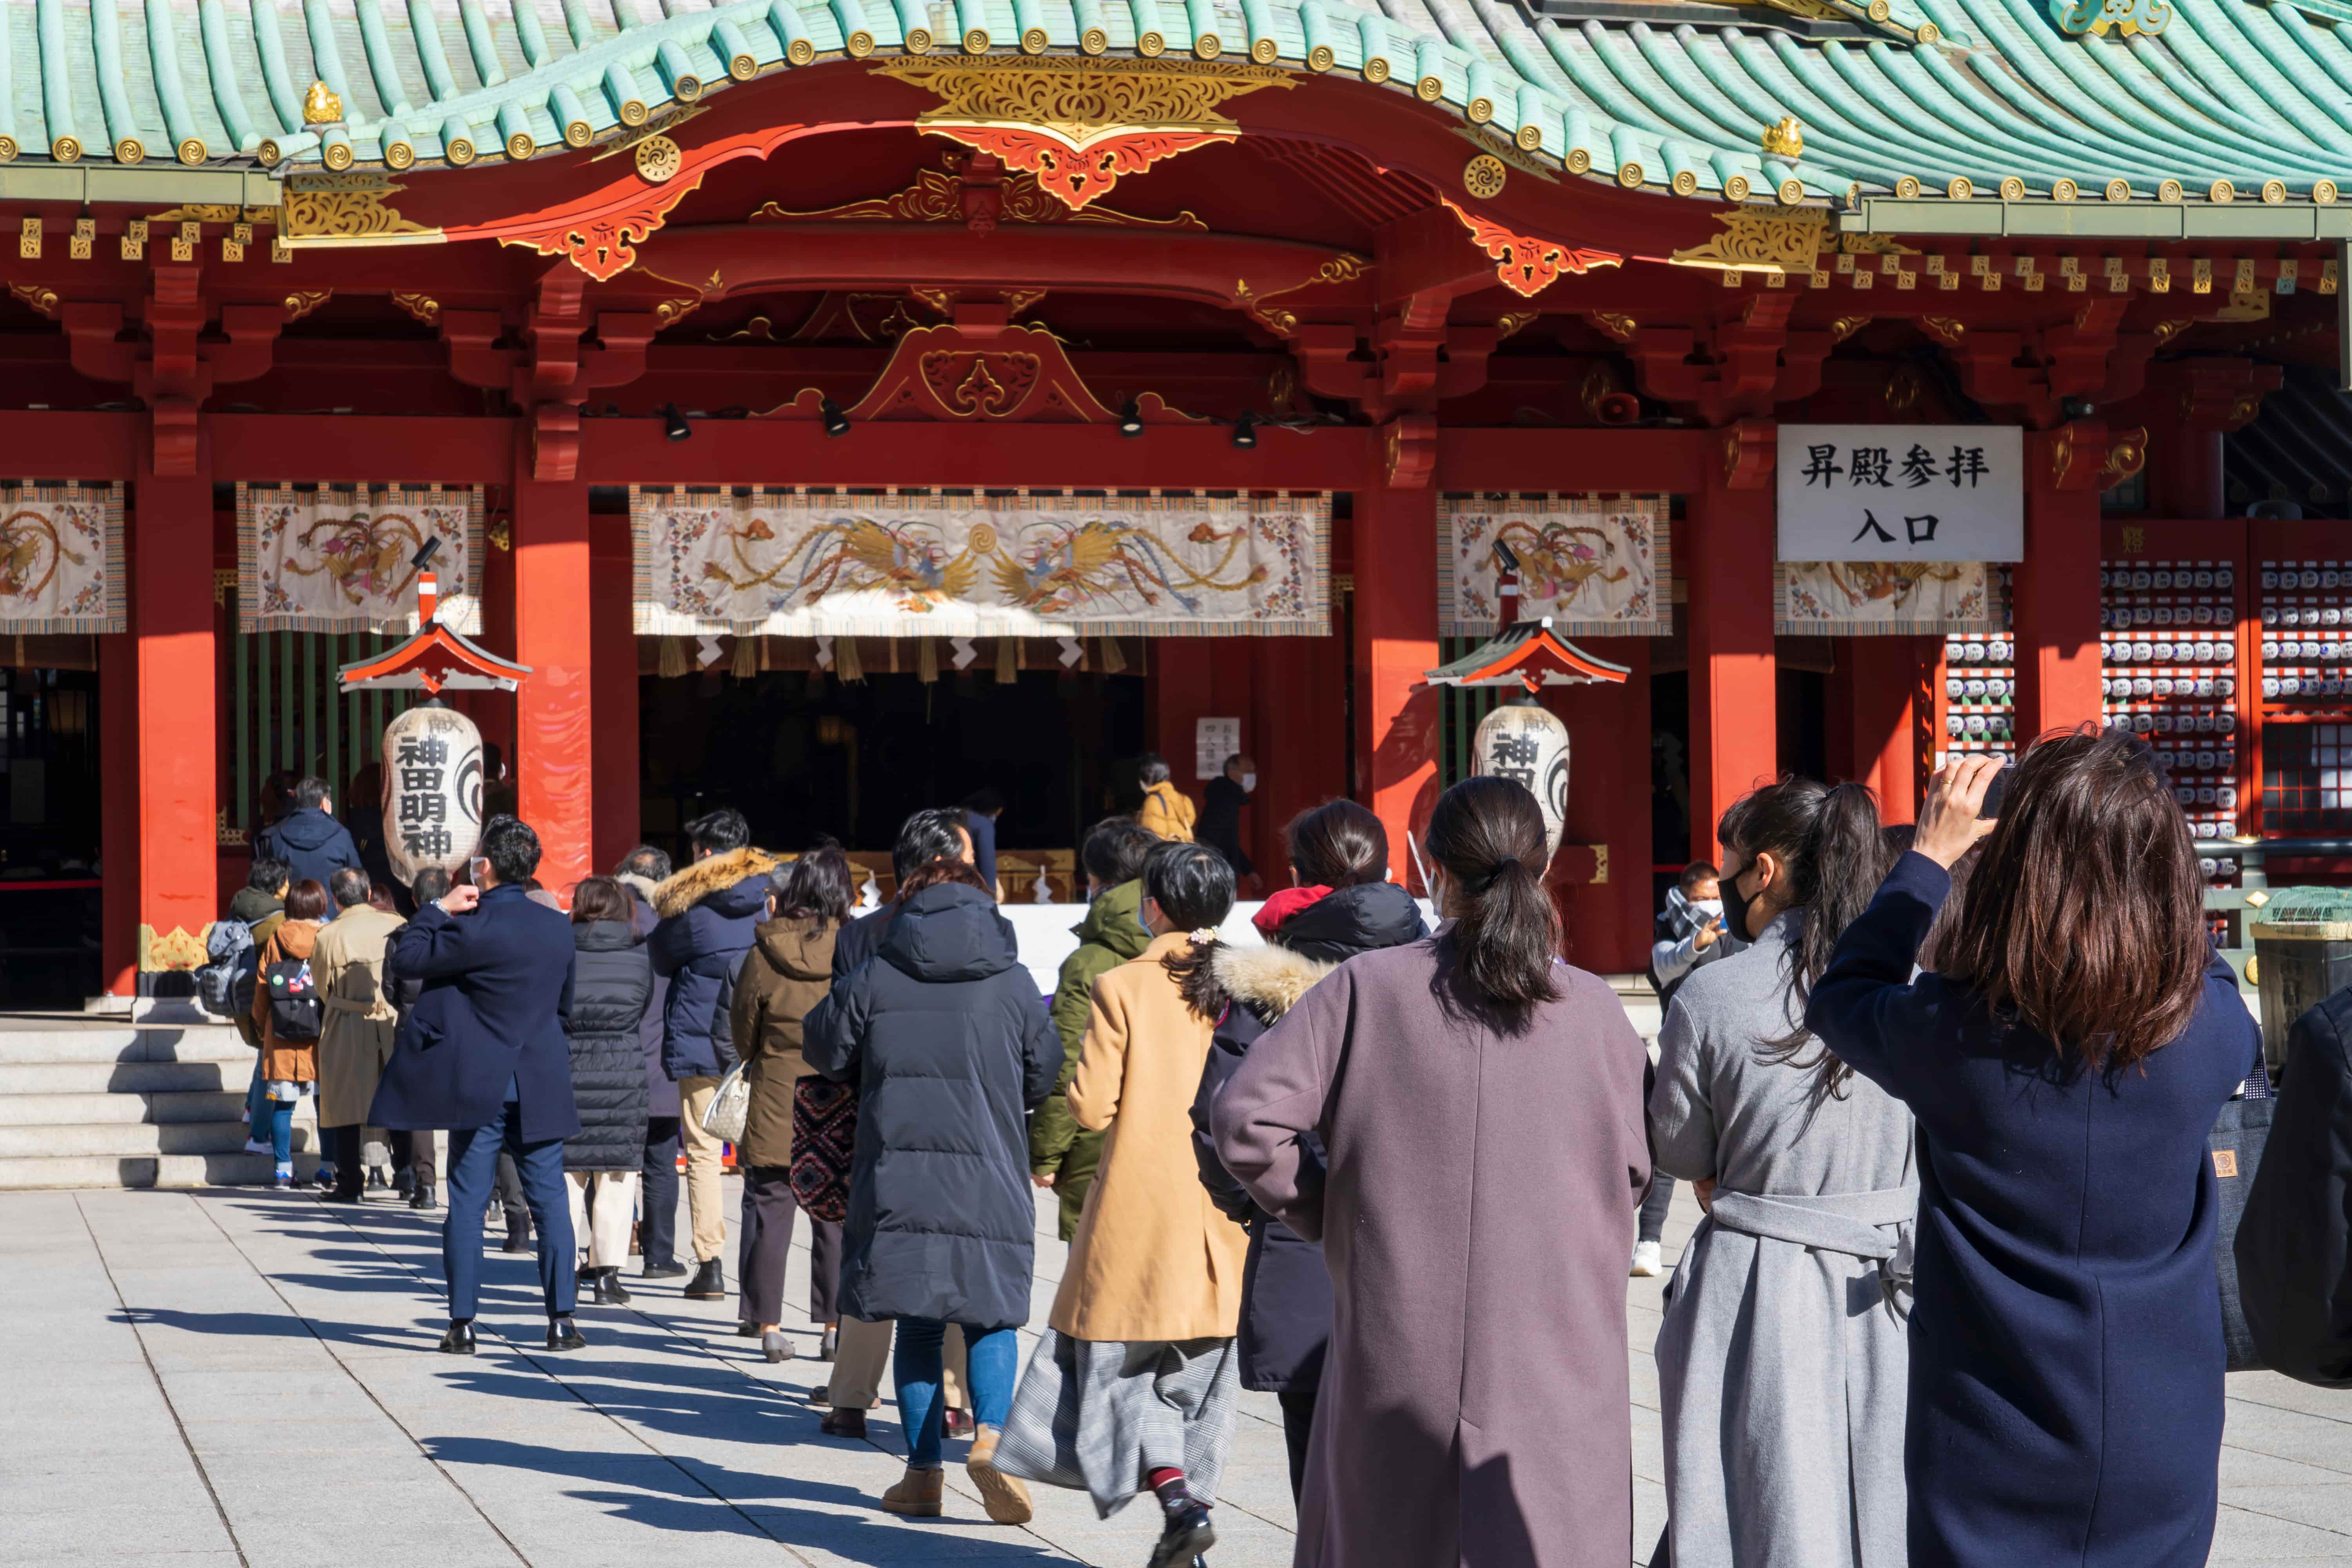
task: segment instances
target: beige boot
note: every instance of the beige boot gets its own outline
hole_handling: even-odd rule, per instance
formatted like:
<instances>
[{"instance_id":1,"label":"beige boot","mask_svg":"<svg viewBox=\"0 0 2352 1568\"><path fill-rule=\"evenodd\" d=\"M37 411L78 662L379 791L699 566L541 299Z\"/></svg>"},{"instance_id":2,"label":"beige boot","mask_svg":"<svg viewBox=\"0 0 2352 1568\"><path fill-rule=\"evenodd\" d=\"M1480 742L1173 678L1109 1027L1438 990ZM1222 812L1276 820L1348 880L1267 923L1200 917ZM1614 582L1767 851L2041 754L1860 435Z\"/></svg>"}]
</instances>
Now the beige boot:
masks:
<instances>
[{"instance_id":1,"label":"beige boot","mask_svg":"<svg viewBox=\"0 0 2352 1568\"><path fill-rule=\"evenodd\" d=\"M902 1516L922 1518L937 1518L942 1514L943 1471L938 1468L919 1470L909 1468L900 1481L887 1489L879 1501L882 1510Z\"/></svg>"},{"instance_id":2,"label":"beige boot","mask_svg":"<svg viewBox=\"0 0 2352 1568\"><path fill-rule=\"evenodd\" d=\"M967 1473L980 1490L989 1519L1000 1524L1023 1524L1032 1520L1034 1510L1026 1486L1020 1479L1001 1472L992 1463L1002 1433L995 1426L982 1426L978 1427L966 1459Z\"/></svg>"}]
</instances>

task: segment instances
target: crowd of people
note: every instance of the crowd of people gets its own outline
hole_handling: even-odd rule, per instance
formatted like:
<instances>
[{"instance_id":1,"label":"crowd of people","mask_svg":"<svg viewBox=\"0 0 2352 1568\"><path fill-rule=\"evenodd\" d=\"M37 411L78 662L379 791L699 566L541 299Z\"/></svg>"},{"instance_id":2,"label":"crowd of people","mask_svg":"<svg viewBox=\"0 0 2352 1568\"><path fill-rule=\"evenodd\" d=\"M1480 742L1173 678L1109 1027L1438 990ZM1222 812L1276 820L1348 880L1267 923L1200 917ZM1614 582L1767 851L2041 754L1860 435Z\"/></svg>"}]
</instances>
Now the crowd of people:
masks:
<instances>
[{"instance_id":1,"label":"crowd of people","mask_svg":"<svg viewBox=\"0 0 2352 1568\"><path fill-rule=\"evenodd\" d=\"M951 1438L992 1521L1026 1521L1033 1484L1083 1491L1104 1518L1149 1494L1162 1521L1150 1568L1204 1562L1240 1389L1278 1396L1305 1568L1622 1564L1633 1528L1625 1273L1665 1274L1661 1227L1675 1180L1690 1183L1706 1216L1673 1268L1657 1347L1669 1521L1652 1560L1683 1568L2050 1563L2182 1568L2205 1561L2217 1511L2224 1346L2209 1128L2261 1066L2260 1036L2206 932L2192 841L2143 742L2088 732L2044 738L2007 775L1973 758L1937 773L1913 828L1885 828L1867 790L1790 777L1756 789L1723 815L1720 863L1688 867L1660 917L1652 970L1666 1008L1654 1058L1608 984L1565 963L1541 809L1517 783L1477 776L1439 795L1423 837L1436 927L1396 880L1381 820L1347 799L1303 811L1283 833L1290 879L1252 914L1262 946L1221 936L1253 866L1193 833L1209 821L1149 758L1143 813L1097 824L1079 850L1088 905L1050 998L1033 981L998 901L989 797L909 816L892 848L892 897L859 914L851 860L829 841L786 859L756 847L732 809L693 821L686 867L646 847L558 899L539 886L533 830L499 815L456 882L432 872L395 899L311 827L260 853L215 946L257 1058L251 1129L286 1185L294 1107L317 1095L329 1197L360 1201L362 1127L385 1130L412 1205L434 1206L436 1132L447 1134L445 1352L472 1354L486 1214L506 1210L509 1250L536 1247L551 1351L580 1349L576 1301L625 1302L627 1258L699 1300L725 1300L724 1142L740 1173L737 1331L785 1361L785 1261L804 1218L828 1435L860 1437L889 1367L908 1453L880 1510L938 1517ZM2299 1025L2279 1133L2239 1236L2245 1315L2273 1363L2320 1383L2352 1378L2342 1204L2352 1122L2342 998ZM1070 1255L1024 1360L1040 1190L1053 1193ZM1212 809L1230 820L1255 783L1235 757ZM673 1258L681 1146L692 1261Z\"/></svg>"}]
</instances>

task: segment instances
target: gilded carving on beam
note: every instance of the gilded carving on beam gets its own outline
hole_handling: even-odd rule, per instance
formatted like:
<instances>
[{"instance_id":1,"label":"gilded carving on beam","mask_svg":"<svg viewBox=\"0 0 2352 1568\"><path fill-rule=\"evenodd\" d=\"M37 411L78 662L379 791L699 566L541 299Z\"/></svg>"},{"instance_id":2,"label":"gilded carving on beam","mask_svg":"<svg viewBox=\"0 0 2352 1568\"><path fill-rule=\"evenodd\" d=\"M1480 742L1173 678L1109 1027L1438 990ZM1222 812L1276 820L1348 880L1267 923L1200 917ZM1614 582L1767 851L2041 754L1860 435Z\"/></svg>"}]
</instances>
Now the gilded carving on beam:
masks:
<instances>
[{"instance_id":1,"label":"gilded carving on beam","mask_svg":"<svg viewBox=\"0 0 2352 1568\"><path fill-rule=\"evenodd\" d=\"M170 223L189 222L231 224L240 222L251 224L276 224L280 209L276 206L242 206L226 204L190 204L149 215L146 220L151 223Z\"/></svg>"},{"instance_id":2,"label":"gilded carving on beam","mask_svg":"<svg viewBox=\"0 0 2352 1568\"><path fill-rule=\"evenodd\" d=\"M654 313L658 330L672 326L699 308L704 302L703 296L697 294L673 298L661 301L655 307Z\"/></svg>"},{"instance_id":3,"label":"gilded carving on beam","mask_svg":"<svg viewBox=\"0 0 2352 1568\"><path fill-rule=\"evenodd\" d=\"M607 282L633 267L638 258L635 245L663 226L668 212L701 185L702 174L698 171L691 176L649 189L636 205L579 221L566 221L555 228L539 234L499 237L502 245L530 246L542 256L563 255L595 281Z\"/></svg>"},{"instance_id":4,"label":"gilded carving on beam","mask_svg":"<svg viewBox=\"0 0 2352 1568\"><path fill-rule=\"evenodd\" d=\"M1841 317L1832 322L1830 331L1833 343L1844 342L1867 325L1874 318L1866 314Z\"/></svg>"},{"instance_id":5,"label":"gilded carving on beam","mask_svg":"<svg viewBox=\"0 0 2352 1568\"><path fill-rule=\"evenodd\" d=\"M2168 344L2195 323L2194 319L2179 319L2161 321L2155 327L2154 335L2158 347Z\"/></svg>"},{"instance_id":6,"label":"gilded carving on beam","mask_svg":"<svg viewBox=\"0 0 2352 1568\"><path fill-rule=\"evenodd\" d=\"M1828 212L1819 209L1785 210L1749 204L1712 215L1725 230L1705 244L1675 251L1668 258L1670 264L1738 271L1812 273L1818 267L1818 258L1830 238Z\"/></svg>"},{"instance_id":7,"label":"gilded carving on beam","mask_svg":"<svg viewBox=\"0 0 2352 1568\"><path fill-rule=\"evenodd\" d=\"M982 336L969 336L951 323L909 330L901 335L887 364L857 404L845 411L853 421L1114 423L1118 416L1087 386L1054 334L1041 326L1015 326ZM813 421L824 416L823 396L814 387L763 416ZM1198 423L1195 418L1169 410L1158 394L1144 394L1138 401L1148 422Z\"/></svg>"},{"instance_id":8,"label":"gilded carving on beam","mask_svg":"<svg viewBox=\"0 0 2352 1568\"><path fill-rule=\"evenodd\" d=\"M1234 300L1246 313L1276 335L1286 339L1294 335L1299 324L1295 311L1265 305L1267 300L1313 286L1347 282L1365 274L1370 268L1361 258L1343 253L1320 263L1314 277L1276 289L1258 291L1245 279L1237 279Z\"/></svg>"},{"instance_id":9,"label":"gilded carving on beam","mask_svg":"<svg viewBox=\"0 0 2352 1568\"><path fill-rule=\"evenodd\" d=\"M1441 196L1440 201L1469 229L1472 241L1497 264L1497 280L1523 297L1531 298L1553 282L1563 271L1582 274L1596 267L1622 265L1623 257L1614 253L1573 247L1542 238L1517 234L1501 225L1472 214Z\"/></svg>"},{"instance_id":10,"label":"gilded carving on beam","mask_svg":"<svg viewBox=\"0 0 2352 1568\"><path fill-rule=\"evenodd\" d=\"M2141 472L2147 462L2148 431L2143 427L2110 432L2107 457L2101 472L2099 487L2102 491L2110 489Z\"/></svg>"},{"instance_id":11,"label":"gilded carving on beam","mask_svg":"<svg viewBox=\"0 0 2352 1568\"><path fill-rule=\"evenodd\" d=\"M1958 318L1945 316L1927 316L1919 319L1919 325L1926 333L1938 342L1949 346L1958 346L1966 333L1967 324Z\"/></svg>"},{"instance_id":12,"label":"gilded carving on beam","mask_svg":"<svg viewBox=\"0 0 2352 1568\"><path fill-rule=\"evenodd\" d=\"M683 165L683 153L678 144L667 136L656 134L638 141L635 150L635 165L639 175L650 184L663 184L677 176Z\"/></svg>"},{"instance_id":13,"label":"gilded carving on beam","mask_svg":"<svg viewBox=\"0 0 2352 1568\"><path fill-rule=\"evenodd\" d=\"M903 58L870 68L940 97L943 105L917 118L917 128L943 134L996 156L1011 169L1033 174L1045 190L1073 209L1082 208L1113 188L1121 176L1143 172L1162 159L1210 143L1234 141L1242 132L1237 122L1216 111L1227 100L1265 88L1294 85L1287 72L1259 65L1169 59L1117 61L1055 57L996 58L967 58L939 65Z\"/></svg>"},{"instance_id":14,"label":"gilded carving on beam","mask_svg":"<svg viewBox=\"0 0 2352 1568\"><path fill-rule=\"evenodd\" d=\"M290 174L285 182L280 237L293 247L310 248L342 246L442 243L444 231L410 221L387 204L386 197L407 187L374 173L320 173Z\"/></svg>"},{"instance_id":15,"label":"gilded carving on beam","mask_svg":"<svg viewBox=\"0 0 2352 1568\"><path fill-rule=\"evenodd\" d=\"M1496 325L1497 343L1513 336L1538 318L1540 312L1533 310L1523 311L1507 312L1496 320Z\"/></svg>"},{"instance_id":16,"label":"gilded carving on beam","mask_svg":"<svg viewBox=\"0 0 2352 1568\"><path fill-rule=\"evenodd\" d=\"M633 154L640 143L672 132L688 121L709 111L707 105L675 105L628 128L587 162L593 163L625 153Z\"/></svg>"},{"instance_id":17,"label":"gilded carving on beam","mask_svg":"<svg viewBox=\"0 0 2352 1568\"><path fill-rule=\"evenodd\" d=\"M293 290L284 298L283 306L288 322L297 321L315 311L331 297L332 289Z\"/></svg>"},{"instance_id":18,"label":"gilded carving on beam","mask_svg":"<svg viewBox=\"0 0 2352 1568\"><path fill-rule=\"evenodd\" d=\"M1589 312L1585 318L1590 323L1608 336L1620 342L1631 342L1638 330L1638 322L1632 315L1616 312Z\"/></svg>"},{"instance_id":19,"label":"gilded carving on beam","mask_svg":"<svg viewBox=\"0 0 2352 1568\"><path fill-rule=\"evenodd\" d=\"M13 283L9 285L10 293L45 318L56 320L60 309L60 300L57 289L43 285L32 283Z\"/></svg>"},{"instance_id":20,"label":"gilded carving on beam","mask_svg":"<svg viewBox=\"0 0 2352 1568\"><path fill-rule=\"evenodd\" d=\"M957 177L964 154L951 154L946 170L923 170L906 190L828 209L802 212L784 210L772 200L747 216L747 222L793 221L808 222L854 220L915 222L967 222L961 201L964 187ZM1205 231L1208 226L1189 210L1169 219L1150 219L1097 205L1075 209L1046 192L1034 174L1010 171L997 189L1001 201L997 222L1019 224L1083 223L1113 226Z\"/></svg>"},{"instance_id":21,"label":"gilded carving on beam","mask_svg":"<svg viewBox=\"0 0 2352 1568\"><path fill-rule=\"evenodd\" d=\"M391 296L394 304L421 323L430 326L438 325L442 309L438 301L421 292L395 292Z\"/></svg>"}]
</instances>

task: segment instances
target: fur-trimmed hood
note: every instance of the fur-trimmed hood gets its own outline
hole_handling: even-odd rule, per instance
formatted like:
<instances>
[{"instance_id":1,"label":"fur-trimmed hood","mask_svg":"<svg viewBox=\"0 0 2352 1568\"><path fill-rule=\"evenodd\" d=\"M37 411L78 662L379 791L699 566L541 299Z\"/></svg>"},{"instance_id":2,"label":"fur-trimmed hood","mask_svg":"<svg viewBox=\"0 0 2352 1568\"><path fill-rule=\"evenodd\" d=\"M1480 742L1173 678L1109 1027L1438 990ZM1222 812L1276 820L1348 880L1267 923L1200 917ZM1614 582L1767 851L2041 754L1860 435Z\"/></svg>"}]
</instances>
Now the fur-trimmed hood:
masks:
<instances>
[{"instance_id":1,"label":"fur-trimmed hood","mask_svg":"<svg viewBox=\"0 0 2352 1568\"><path fill-rule=\"evenodd\" d=\"M1220 944L1212 959L1213 973L1223 991L1250 1007L1270 1024L1283 1016L1314 984L1335 969L1338 964L1313 959L1279 946L1248 947Z\"/></svg>"},{"instance_id":2,"label":"fur-trimmed hood","mask_svg":"<svg viewBox=\"0 0 2352 1568\"><path fill-rule=\"evenodd\" d=\"M768 877L781 862L776 857L756 847L748 846L703 858L678 871L655 888L650 898L656 913L667 919L683 913L714 895L722 893L751 879ZM763 903L767 889L758 889ZM748 911L731 910L722 911L733 915Z\"/></svg>"}]
</instances>

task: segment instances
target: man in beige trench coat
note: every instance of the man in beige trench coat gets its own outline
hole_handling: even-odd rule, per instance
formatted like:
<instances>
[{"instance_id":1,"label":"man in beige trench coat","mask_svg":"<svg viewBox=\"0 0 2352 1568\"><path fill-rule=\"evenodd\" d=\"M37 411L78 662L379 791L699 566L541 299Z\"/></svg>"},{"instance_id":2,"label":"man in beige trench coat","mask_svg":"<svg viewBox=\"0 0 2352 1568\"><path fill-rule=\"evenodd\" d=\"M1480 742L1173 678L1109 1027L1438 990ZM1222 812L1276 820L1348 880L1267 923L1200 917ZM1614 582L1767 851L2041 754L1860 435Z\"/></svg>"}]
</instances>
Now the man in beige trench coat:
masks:
<instances>
[{"instance_id":1,"label":"man in beige trench coat","mask_svg":"<svg viewBox=\"0 0 2352 1568\"><path fill-rule=\"evenodd\" d=\"M383 995L383 972L387 942L404 922L396 915L372 908L369 901L370 882L364 871L345 868L333 873L329 891L338 912L319 934L312 956L313 977L325 1005L318 1051L320 1079L318 1113L327 1156L336 1172L331 1201L361 1202L365 1177L361 1163L362 1128L395 1038L397 1014Z\"/></svg>"}]
</instances>

